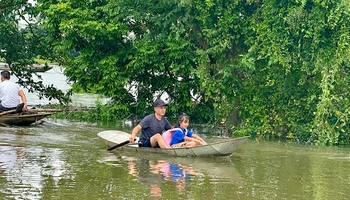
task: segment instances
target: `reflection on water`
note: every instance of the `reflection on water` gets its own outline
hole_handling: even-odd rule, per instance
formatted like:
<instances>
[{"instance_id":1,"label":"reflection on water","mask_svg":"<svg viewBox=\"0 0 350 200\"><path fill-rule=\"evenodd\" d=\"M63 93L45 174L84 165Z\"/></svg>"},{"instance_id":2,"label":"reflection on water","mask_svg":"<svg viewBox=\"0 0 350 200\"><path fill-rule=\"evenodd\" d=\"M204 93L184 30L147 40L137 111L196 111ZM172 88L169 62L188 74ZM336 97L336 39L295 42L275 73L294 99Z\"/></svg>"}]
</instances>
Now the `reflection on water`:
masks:
<instances>
[{"instance_id":1,"label":"reflection on water","mask_svg":"<svg viewBox=\"0 0 350 200\"><path fill-rule=\"evenodd\" d=\"M16 151L12 146L0 146L0 173L3 173L6 169L10 169L14 166L17 159L18 156L19 158L22 156L22 152L20 150Z\"/></svg>"},{"instance_id":2,"label":"reflection on water","mask_svg":"<svg viewBox=\"0 0 350 200\"><path fill-rule=\"evenodd\" d=\"M134 176L141 182L145 184L150 186L150 196L155 197L162 197L162 190L161 188L162 180L171 181L175 183L176 190L179 194L183 193L186 185L190 179L190 175L194 176L199 174L192 167L169 162L165 160L148 160L144 159L138 160L134 160L129 158L127 161L129 170L129 174Z\"/></svg>"},{"instance_id":3,"label":"reflection on water","mask_svg":"<svg viewBox=\"0 0 350 200\"><path fill-rule=\"evenodd\" d=\"M104 163L110 164L115 166L119 166L112 163L123 162L127 163L128 170L128 174L132 175L134 180L138 181L149 187L149 196L156 198L162 197L162 190L161 186L168 182L172 182L176 184L174 186L179 194L183 193L185 188L186 184L189 184L190 179L196 176L201 176L195 169L190 166L188 166L170 162L165 160L155 160L139 159L134 157L130 157L124 156L120 157L107 155L101 160Z\"/></svg>"},{"instance_id":4,"label":"reflection on water","mask_svg":"<svg viewBox=\"0 0 350 200\"><path fill-rule=\"evenodd\" d=\"M53 124L56 126L48 126L38 125L27 127L0 128L0 199L44 199L45 193L50 197L57 195L55 191L61 187L63 182L68 189L71 185L73 190L75 186L76 171L72 169L71 161L69 155L71 150L74 151L74 147L81 146L82 143L89 142L89 138L85 138L80 142L78 134L82 131L93 130L90 125L83 123L76 123L76 126L72 127L72 124L63 120ZM72 160L77 160L74 156Z\"/></svg>"},{"instance_id":5,"label":"reflection on water","mask_svg":"<svg viewBox=\"0 0 350 200\"><path fill-rule=\"evenodd\" d=\"M128 173L134 177L132 180L137 181L148 187L149 189L147 196L153 197L153 199L177 199L177 198L169 196L169 189L170 185L172 191L176 191L175 195L187 199L190 195L191 187L200 185L207 189L208 185L220 185L224 183L231 184L237 184L244 180L236 170L232 162L228 157L218 158L202 158L170 157L163 155L149 155L141 153L133 156L115 154L111 153L108 153L100 159L100 162L117 167L123 167L122 163L127 163Z\"/></svg>"},{"instance_id":6,"label":"reflection on water","mask_svg":"<svg viewBox=\"0 0 350 200\"><path fill-rule=\"evenodd\" d=\"M349 194L346 188L350 187L350 148L324 147L320 147L299 145L291 143L262 142L260 143L249 143L243 147L239 158L235 162L239 163L237 169L242 172L248 181L249 185L242 185L242 192L249 194L250 198L275 199L277 195L281 199L348 199ZM337 158L343 158L338 161ZM292 191L298 191L293 193Z\"/></svg>"},{"instance_id":7,"label":"reflection on water","mask_svg":"<svg viewBox=\"0 0 350 200\"><path fill-rule=\"evenodd\" d=\"M21 159L22 158L24 153L22 148L13 148L15 147L11 146L11 142L15 141L17 137L16 135L10 134L0 134L0 141L6 141L6 143L0 143L0 173L4 173L7 170L12 169L15 165L17 161L17 159ZM17 136L20 137L22 136Z\"/></svg>"},{"instance_id":8,"label":"reflection on water","mask_svg":"<svg viewBox=\"0 0 350 200\"><path fill-rule=\"evenodd\" d=\"M25 139L26 135L23 134L23 131L19 131L20 134L12 134L0 133L0 141L5 142L0 144L0 171L3 179L6 179L6 182L0 181L0 194L3 193L8 197L19 199L37 199L41 196L44 185L43 179L49 176L56 185L60 179L64 178L67 173L67 163L61 160L62 152L60 149L49 149L41 147L15 147L10 145Z\"/></svg>"}]
</instances>

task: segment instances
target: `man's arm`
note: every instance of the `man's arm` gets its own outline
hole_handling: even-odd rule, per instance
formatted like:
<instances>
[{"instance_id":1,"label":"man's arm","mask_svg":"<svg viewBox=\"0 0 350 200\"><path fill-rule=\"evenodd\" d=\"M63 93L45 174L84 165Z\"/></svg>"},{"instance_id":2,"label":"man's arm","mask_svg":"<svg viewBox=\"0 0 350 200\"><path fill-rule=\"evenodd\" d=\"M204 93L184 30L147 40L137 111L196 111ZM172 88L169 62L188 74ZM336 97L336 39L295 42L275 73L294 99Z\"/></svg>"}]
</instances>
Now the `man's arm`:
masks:
<instances>
[{"instance_id":1,"label":"man's arm","mask_svg":"<svg viewBox=\"0 0 350 200\"><path fill-rule=\"evenodd\" d=\"M136 125L132 131L132 133L129 139L129 142L132 143L135 141L136 135L142 128L141 125L138 124L137 127Z\"/></svg>"},{"instance_id":2,"label":"man's arm","mask_svg":"<svg viewBox=\"0 0 350 200\"><path fill-rule=\"evenodd\" d=\"M176 128L170 124L170 122L166 119L165 118L166 123L165 130L170 130L168 129Z\"/></svg>"},{"instance_id":3,"label":"man's arm","mask_svg":"<svg viewBox=\"0 0 350 200\"><path fill-rule=\"evenodd\" d=\"M23 110L28 110L27 106L27 102L26 97L23 91L21 89L20 91L19 89L18 94L21 98L23 104L24 102L24 105L22 109Z\"/></svg>"}]
</instances>

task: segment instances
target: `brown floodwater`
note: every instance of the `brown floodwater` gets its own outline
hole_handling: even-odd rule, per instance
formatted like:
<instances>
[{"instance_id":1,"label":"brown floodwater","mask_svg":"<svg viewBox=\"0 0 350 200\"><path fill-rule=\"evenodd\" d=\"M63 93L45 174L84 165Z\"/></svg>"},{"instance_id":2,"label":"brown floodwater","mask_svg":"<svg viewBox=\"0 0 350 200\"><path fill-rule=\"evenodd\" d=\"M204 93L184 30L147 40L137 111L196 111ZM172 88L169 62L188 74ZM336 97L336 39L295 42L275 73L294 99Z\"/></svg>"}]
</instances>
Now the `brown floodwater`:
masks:
<instances>
[{"instance_id":1,"label":"brown floodwater","mask_svg":"<svg viewBox=\"0 0 350 200\"><path fill-rule=\"evenodd\" d=\"M192 158L180 158L156 155L138 154L114 151L108 152L103 142L95 135L101 131L113 129L123 130L130 133L131 127L121 123L117 123L111 127L103 127L90 123L72 122L52 119L47 119L47 123L25 127L0 127L0 199L149 199L279 199L328 199L349 199L350 177L350 148L308 146L287 142L271 142L250 140L241 146L233 155L226 157Z\"/></svg>"}]
</instances>

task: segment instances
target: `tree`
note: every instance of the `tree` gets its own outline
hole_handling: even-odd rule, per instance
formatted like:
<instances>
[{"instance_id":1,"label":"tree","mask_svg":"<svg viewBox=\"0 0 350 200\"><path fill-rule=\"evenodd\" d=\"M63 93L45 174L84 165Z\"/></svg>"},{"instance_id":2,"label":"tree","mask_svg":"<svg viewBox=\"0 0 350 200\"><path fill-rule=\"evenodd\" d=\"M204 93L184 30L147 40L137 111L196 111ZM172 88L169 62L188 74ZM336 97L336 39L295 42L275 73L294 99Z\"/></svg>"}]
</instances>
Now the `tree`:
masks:
<instances>
[{"instance_id":1,"label":"tree","mask_svg":"<svg viewBox=\"0 0 350 200\"><path fill-rule=\"evenodd\" d=\"M112 97L114 101L109 105L116 118L125 117L131 113L136 117L141 117L152 111L151 104L156 98L166 94L171 102L170 113L173 117L183 111L194 117L197 122L209 122L216 125L221 124L228 130L234 130L236 135L255 134L259 137L274 137L291 138L312 143L332 145L349 144L349 90L347 86L349 82L349 3L342 1L299 0L295 1L257 0L227 1L217 0L141 1L137 0L123 1L100 0L85 2L75 0L59 1L39 0L35 10L40 14L40 30L43 36L42 44L49 46L52 53L46 54L65 66L65 74L74 84L75 88L94 92Z\"/></svg>"},{"instance_id":2,"label":"tree","mask_svg":"<svg viewBox=\"0 0 350 200\"><path fill-rule=\"evenodd\" d=\"M26 1L22 0L18 0L16 1L2 1L0 5L1 12L0 19L0 59L10 65L12 73L19 78L18 83L26 88L31 92L37 92L40 98L45 97L58 99L60 102L65 103L69 101L69 98L62 91L58 90L52 85L47 86L43 85L42 81L33 81L32 76L33 72L24 70L24 67L35 62L34 59L40 57L45 58L52 57L47 45L44 41L44 36L38 28L37 23L34 19L36 18L38 14L35 7ZM23 28L19 28L19 23L21 19L27 26ZM41 77L38 74L39 80Z\"/></svg>"},{"instance_id":3,"label":"tree","mask_svg":"<svg viewBox=\"0 0 350 200\"><path fill-rule=\"evenodd\" d=\"M114 108L124 114L131 112L138 116L142 116L151 111L144 108L151 106L155 99L164 94L169 95L169 101L178 107L172 107L174 113L182 112L194 107L194 100L200 101L199 82L197 76L193 71L196 65L193 52L195 51L188 38L182 36L186 34L183 23L175 24L177 17L185 12L185 7L171 2L164 2L158 5L147 1L141 2L135 1L102 1L87 3L76 1L71 1L64 3L58 3L47 1L39 2L42 15L43 28L49 33L48 37L54 45L55 52L60 56L57 60L65 66L65 73L74 84L76 88L81 88L87 91L92 91L114 98ZM172 15L171 19L165 20Z\"/></svg>"},{"instance_id":4,"label":"tree","mask_svg":"<svg viewBox=\"0 0 350 200\"><path fill-rule=\"evenodd\" d=\"M349 82L349 43L349 5L344 1L320 1L316 0L298 1L281 1L267 0L253 16L254 27L257 37L250 41L251 45L250 51L256 59L256 72L260 72L254 80L261 79L259 90L254 90L254 100L249 110L256 109L255 120L260 120L261 128L259 132L273 133L277 130L289 137L302 139L321 144L333 144L349 143L349 119L348 115L349 109L348 105L349 94L347 86ZM265 93L266 99L262 98ZM254 112L249 112L246 116Z\"/></svg>"}]
</instances>

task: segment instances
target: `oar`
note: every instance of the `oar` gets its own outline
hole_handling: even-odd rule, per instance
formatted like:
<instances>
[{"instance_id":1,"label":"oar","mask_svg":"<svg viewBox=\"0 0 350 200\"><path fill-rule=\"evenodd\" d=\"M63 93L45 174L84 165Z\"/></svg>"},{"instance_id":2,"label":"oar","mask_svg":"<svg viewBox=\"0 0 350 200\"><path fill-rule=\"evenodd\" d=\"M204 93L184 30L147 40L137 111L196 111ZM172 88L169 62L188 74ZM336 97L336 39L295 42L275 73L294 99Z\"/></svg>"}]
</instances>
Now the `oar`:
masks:
<instances>
[{"instance_id":1,"label":"oar","mask_svg":"<svg viewBox=\"0 0 350 200\"><path fill-rule=\"evenodd\" d=\"M39 112L62 112L65 110L61 109L40 109L42 110L38 109L36 110Z\"/></svg>"},{"instance_id":2,"label":"oar","mask_svg":"<svg viewBox=\"0 0 350 200\"><path fill-rule=\"evenodd\" d=\"M8 114L15 113L16 112L16 108L15 110L11 110L3 112L0 113L0 116Z\"/></svg>"},{"instance_id":3,"label":"oar","mask_svg":"<svg viewBox=\"0 0 350 200\"><path fill-rule=\"evenodd\" d=\"M22 111L24 104L25 103L20 103L16 108L16 109L3 112L0 113L0 116L13 113L18 113L22 112Z\"/></svg>"},{"instance_id":4,"label":"oar","mask_svg":"<svg viewBox=\"0 0 350 200\"><path fill-rule=\"evenodd\" d=\"M63 112L63 109L28 109L29 112Z\"/></svg>"},{"instance_id":5,"label":"oar","mask_svg":"<svg viewBox=\"0 0 350 200\"><path fill-rule=\"evenodd\" d=\"M117 148L125 145L130 143L129 140L127 140L123 142L113 146L107 149L108 151L109 149L109 151ZM135 138L134 142L136 140Z\"/></svg>"}]
</instances>

